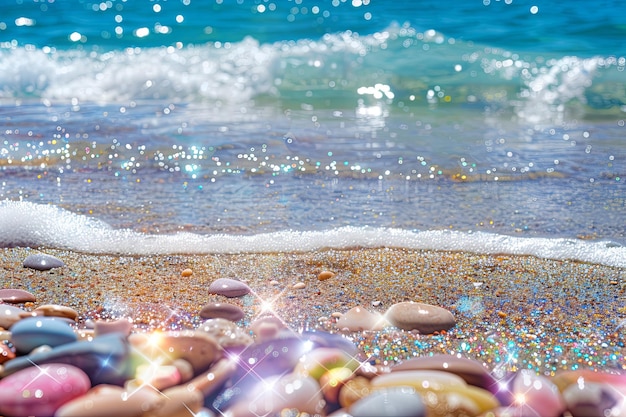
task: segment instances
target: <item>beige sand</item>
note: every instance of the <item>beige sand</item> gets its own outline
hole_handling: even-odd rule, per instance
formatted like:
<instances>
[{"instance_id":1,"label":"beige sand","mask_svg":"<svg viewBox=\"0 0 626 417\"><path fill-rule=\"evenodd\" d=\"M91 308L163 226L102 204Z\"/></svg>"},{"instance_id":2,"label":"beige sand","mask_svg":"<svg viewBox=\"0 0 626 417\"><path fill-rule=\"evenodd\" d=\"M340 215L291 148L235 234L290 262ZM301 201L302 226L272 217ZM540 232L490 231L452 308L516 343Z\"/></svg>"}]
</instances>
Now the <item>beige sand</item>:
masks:
<instances>
[{"instance_id":1,"label":"beige sand","mask_svg":"<svg viewBox=\"0 0 626 417\"><path fill-rule=\"evenodd\" d=\"M576 262L548 260L516 256L490 256L461 253L383 249L332 250L306 253L243 254L239 255L188 255L127 257L82 254L56 250L39 250L64 260L66 267L44 272L23 268L22 260L36 250L16 248L1 250L0 288L18 288L28 290L37 297L37 302L23 306L27 311L41 304L59 304L72 307L80 313L79 327L87 320L133 317L137 330L192 328L201 322L197 312L208 302L217 301L240 305L247 315L239 324L246 327L264 308L270 308L295 330L321 330L339 332L331 313L344 312L357 305L382 313L394 303L410 300L437 305L451 310L457 319L457 326L445 334L421 335L391 328L380 332L346 333L359 347L364 357L375 363L388 364L414 356L436 353L458 353L475 358L502 372L526 368L550 375L559 369L585 368L616 370L626 365L624 342L626 330L619 326L626 317L624 302L626 271L622 269ZM247 281L254 294L239 298L227 298L208 294L207 286L219 276ZM325 269L337 274L331 279L319 282L317 275ZM180 274L189 267L194 273L185 278ZM291 288L297 282L305 283L305 289Z\"/></svg>"}]
</instances>

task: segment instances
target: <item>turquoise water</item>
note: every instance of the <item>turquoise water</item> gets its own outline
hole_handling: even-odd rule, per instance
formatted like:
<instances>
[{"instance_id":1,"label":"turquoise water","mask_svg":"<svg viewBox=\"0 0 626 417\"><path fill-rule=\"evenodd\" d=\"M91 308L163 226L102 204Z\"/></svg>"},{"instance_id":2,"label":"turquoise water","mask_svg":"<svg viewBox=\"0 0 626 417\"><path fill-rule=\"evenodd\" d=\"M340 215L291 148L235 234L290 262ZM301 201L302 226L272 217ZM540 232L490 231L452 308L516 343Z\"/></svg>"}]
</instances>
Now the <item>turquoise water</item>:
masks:
<instances>
[{"instance_id":1,"label":"turquoise water","mask_svg":"<svg viewBox=\"0 0 626 417\"><path fill-rule=\"evenodd\" d=\"M484 242L483 231L498 237L606 241L613 247L626 243L625 198L626 27L619 2L531 2L509 1L396 2L354 1L180 1L8 1L0 5L0 198L23 205L2 204L3 245L44 243L79 249L85 230L68 224L152 235L185 232L198 236L282 236L286 233L318 232L322 235L293 235L290 241L337 239L337 231L378 231L375 240L351 232L345 246L367 244L367 238L383 246L390 229L409 234L394 244L414 247L414 233L449 230ZM30 218L62 216L65 228L54 230L62 239L36 241L51 225L28 226L30 241L20 240L15 214ZM514 252L515 242L504 238L497 250ZM438 237L430 246L446 248L445 239ZM476 242L450 237L462 241L469 251ZM174 242L160 244L176 250Z\"/></svg>"}]
</instances>

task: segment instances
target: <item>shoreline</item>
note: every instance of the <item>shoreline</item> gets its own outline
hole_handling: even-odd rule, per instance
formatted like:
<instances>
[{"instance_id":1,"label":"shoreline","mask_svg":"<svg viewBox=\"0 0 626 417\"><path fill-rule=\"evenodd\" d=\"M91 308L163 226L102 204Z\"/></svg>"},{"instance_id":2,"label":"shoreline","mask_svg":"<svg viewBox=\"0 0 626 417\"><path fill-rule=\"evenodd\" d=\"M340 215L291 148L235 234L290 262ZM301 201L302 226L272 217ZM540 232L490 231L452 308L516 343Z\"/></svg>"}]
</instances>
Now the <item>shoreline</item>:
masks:
<instances>
[{"instance_id":1,"label":"shoreline","mask_svg":"<svg viewBox=\"0 0 626 417\"><path fill-rule=\"evenodd\" d=\"M11 248L0 251L2 288L16 288L31 292L38 301L22 305L26 311L43 304L57 304L71 307L80 314L75 327L84 329L90 321L132 318L135 332L194 329L204 321L198 314L211 301L238 305L246 313L239 326L247 329L252 321L270 310L294 331L316 330L342 334L357 346L362 359L376 365L392 365L412 357L436 354L459 354L480 361L494 372L505 373L529 368L540 374L553 375L560 370L590 369L599 371L618 372L625 370L624 328L620 325L626 318L626 309L620 299L626 289L626 270L619 268L573 261L558 261L527 256L497 255L398 249L353 249L290 253L126 256L92 255L61 250ZM390 327L381 331L345 332L337 326L337 317L356 306L383 314L392 304L413 301L435 305L450 310L456 319L456 327L440 334L423 335ZM208 285L217 278L241 279L252 289L252 293L242 297L231 298L207 293ZM22 267L23 258L34 253L46 253L62 260L66 266L46 271L38 271ZM316 276L325 269L336 275L321 282ZM304 289L292 288L295 283L304 283ZM193 272L189 277L181 274L186 268Z\"/></svg>"}]
</instances>

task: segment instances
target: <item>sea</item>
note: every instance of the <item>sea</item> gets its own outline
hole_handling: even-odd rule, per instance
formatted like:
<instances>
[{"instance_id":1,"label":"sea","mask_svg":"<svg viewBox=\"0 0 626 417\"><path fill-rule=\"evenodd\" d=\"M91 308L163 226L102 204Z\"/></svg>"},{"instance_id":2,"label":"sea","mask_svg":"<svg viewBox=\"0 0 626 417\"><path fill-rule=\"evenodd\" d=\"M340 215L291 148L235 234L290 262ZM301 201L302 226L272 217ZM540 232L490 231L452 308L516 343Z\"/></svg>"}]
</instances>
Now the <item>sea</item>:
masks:
<instances>
[{"instance_id":1,"label":"sea","mask_svg":"<svg viewBox=\"0 0 626 417\"><path fill-rule=\"evenodd\" d=\"M623 1L455 0L375 1L371 0L5 0L0 5L0 247L56 248L98 254L250 253L380 247L525 255L626 267L626 28Z\"/></svg>"}]
</instances>

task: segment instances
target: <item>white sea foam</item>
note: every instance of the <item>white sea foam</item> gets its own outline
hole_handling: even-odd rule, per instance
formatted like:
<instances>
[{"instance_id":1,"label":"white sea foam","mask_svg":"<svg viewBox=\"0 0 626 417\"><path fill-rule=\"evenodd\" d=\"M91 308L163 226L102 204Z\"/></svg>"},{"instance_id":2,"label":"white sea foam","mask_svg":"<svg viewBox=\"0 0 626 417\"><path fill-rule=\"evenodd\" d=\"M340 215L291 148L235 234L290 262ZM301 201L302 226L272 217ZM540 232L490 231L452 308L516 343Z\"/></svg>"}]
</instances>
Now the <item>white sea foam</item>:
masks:
<instances>
[{"instance_id":1,"label":"white sea foam","mask_svg":"<svg viewBox=\"0 0 626 417\"><path fill-rule=\"evenodd\" d=\"M381 247L471 252L481 254L497 254L530 255L542 258L562 260L574 260L626 268L626 247L604 241L587 241L557 238L523 238L479 232L473 233L450 231L413 231L387 228L343 227L326 231L284 231L253 235L203 235L187 233L179 233L171 235L148 235L129 230L117 230L100 221L53 206L23 202L5 201L0 203L0 247L28 246L67 249L86 253L136 255L162 254L257 253L322 250L331 248L342 249L358 247L371 248Z\"/></svg>"}]
</instances>

